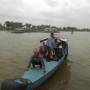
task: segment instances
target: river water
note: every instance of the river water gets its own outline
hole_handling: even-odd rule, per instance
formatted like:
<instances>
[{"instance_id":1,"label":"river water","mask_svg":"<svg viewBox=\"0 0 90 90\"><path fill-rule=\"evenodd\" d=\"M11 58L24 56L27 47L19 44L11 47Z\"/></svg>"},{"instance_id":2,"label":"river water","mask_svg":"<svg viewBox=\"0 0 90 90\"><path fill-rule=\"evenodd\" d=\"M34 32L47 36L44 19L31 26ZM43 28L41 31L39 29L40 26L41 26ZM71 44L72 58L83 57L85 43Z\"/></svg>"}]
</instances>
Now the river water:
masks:
<instances>
[{"instance_id":1,"label":"river water","mask_svg":"<svg viewBox=\"0 0 90 90\"><path fill-rule=\"evenodd\" d=\"M58 71L48 80L46 82L36 89L37 90L90 90L90 33L88 32L73 32L75 33L67 32L59 32L61 33L56 33L56 35L61 35L59 36L67 37L69 45L69 55L67 61L59 67ZM30 56L32 55L33 49L39 46L40 45L39 41L44 38L48 37L50 35L47 33L31 33L17 34L6 32L2 31L4 32L0 32L0 82L5 79L9 79L18 78L22 75L26 68L28 64Z\"/></svg>"}]
</instances>

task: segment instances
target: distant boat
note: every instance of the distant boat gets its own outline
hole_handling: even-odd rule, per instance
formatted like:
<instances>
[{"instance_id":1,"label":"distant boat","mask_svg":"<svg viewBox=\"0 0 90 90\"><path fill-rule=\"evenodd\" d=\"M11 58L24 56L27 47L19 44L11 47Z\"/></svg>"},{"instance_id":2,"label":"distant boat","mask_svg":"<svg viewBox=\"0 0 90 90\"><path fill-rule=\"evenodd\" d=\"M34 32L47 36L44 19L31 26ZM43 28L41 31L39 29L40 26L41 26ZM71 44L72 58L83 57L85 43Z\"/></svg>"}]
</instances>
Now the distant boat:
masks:
<instances>
[{"instance_id":1,"label":"distant boat","mask_svg":"<svg viewBox=\"0 0 90 90\"><path fill-rule=\"evenodd\" d=\"M13 31L10 32L13 33L24 33L25 31L25 29L23 28L17 28Z\"/></svg>"},{"instance_id":2,"label":"distant boat","mask_svg":"<svg viewBox=\"0 0 90 90\"><path fill-rule=\"evenodd\" d=\"M6 80L2 83L1 88L1 90L13 90L13 88L17 87L15 88L18 88L14 90L33 90L32 89L37 87L47 80L49 78L54 74L62 63L64 63L64 60L67 58L68 54L68 43L67 43L65 38L65 41L63 39L63 44L65 44L64 49L64 56L58 61L53 61L47 62L49 61L44 60L45 65L46 73L42 73L42 70L39 68L35 68L31 69L31 68L27 71L25 71L21 78L22 79L10 80ZM5 88L7 89L2 89Z\"/></svg>"},{"instance_id":3,"label":"distant boat","mask_svg":"<svg viewBox=\"0 0 90 90\"><path fill-rule=\"evenodd\" d=\"M24 33L24 31L13 31L10 33Z\"/></svg>"},{"instance_id":4,"label":"distant boat","mask_svg":"<svg viewBox=\"0 0 90 90\"><path fill-rule=\"evenodd\" d=\"M57 28L55 27L51 28L46 28L45 27L44 32L50 32L48 33L53 32L57 32L55 33L59 32Z\"/></svg>"}]
</instances>

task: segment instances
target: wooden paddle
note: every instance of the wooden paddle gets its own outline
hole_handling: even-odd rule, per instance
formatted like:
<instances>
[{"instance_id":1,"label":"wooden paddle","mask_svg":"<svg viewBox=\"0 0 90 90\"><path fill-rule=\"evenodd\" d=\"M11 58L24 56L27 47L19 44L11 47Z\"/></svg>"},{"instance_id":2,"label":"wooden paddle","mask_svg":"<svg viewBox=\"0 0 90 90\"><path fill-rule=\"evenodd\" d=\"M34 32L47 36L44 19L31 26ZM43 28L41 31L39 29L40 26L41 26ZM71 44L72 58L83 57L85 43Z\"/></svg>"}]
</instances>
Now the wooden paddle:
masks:
<instances>
[{"instance_id":1,"label":"wooden paddle","mask_svg":"<svg viewBox=\"0 0 90 90\"><path fill-rule=\"evenodd\" d=\"M45 41L49 39L47 37L46 39L40 40L40 43Z\"/></svg>"}]
</instances>

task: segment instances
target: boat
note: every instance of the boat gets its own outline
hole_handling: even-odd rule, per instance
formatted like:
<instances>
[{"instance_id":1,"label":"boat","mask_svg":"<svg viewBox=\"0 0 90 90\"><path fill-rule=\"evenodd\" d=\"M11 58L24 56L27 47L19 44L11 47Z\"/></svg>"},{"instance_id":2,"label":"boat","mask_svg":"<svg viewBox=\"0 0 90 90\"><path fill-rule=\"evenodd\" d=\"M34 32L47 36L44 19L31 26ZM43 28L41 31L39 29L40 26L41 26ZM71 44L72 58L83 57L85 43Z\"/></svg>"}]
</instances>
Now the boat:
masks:
<instances>
[{"instance_id":1,"label":"boat","mask_svg":"<svg viewBox=\"0 0 90 90\"><path fill-rule=\"evenodd\" d=\"M64 55L60 60L56 61L52 61L48 62L47 60L44 60L46 72L44 73L41 72L43 71L39 68L38 67L36 68L31 69L31 68L27 71L28 70L25 71L23 75L22 75L20 79L11 80L7 80L3 81L2 85L1 86L1 90L13 90L16 86L17 89L14 90L16 90L31 90L39 86L51 77L58 69L61 64L65 62L63 61L67 58L68 54L68 44L65 39L65 42L63 39L63 44L65 44L64 51Z\"/></svg>"},{"instance_id":2,"label":"boat","mask_svg":"<svg viewBox=\"0 0 90 90\"><path fill-rule=\"evenodd\" d=\"M13 31L10 32L12 33L24 33L26 31L22 30L19 31L17 30Z\"/></svg>"}]
</instances>

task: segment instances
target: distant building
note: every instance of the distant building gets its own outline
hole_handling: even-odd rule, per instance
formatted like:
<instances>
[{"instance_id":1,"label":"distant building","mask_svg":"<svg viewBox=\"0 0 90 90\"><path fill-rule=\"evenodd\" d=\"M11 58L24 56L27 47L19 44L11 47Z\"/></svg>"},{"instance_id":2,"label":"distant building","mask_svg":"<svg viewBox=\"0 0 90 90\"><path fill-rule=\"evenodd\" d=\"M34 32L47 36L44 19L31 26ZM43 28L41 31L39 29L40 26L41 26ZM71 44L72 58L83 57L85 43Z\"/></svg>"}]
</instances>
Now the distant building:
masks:
<instances>
[{"instance_id":1,"label":"distant building","mask_svg":"<svg viewBox=\"0 0 90 90\"><path fill-rule=\"evenodd\" d=\"M14 30L20 31L24 31L26 29L23 27L19 28L17 28Z\"/></svg>"},{"instance_id":2,"label":"distant building","mask_svg":"<svg viewBox=\"0 0 90 90\"><path fill-rule=\"evenodd\" d=\"M59 30L55 27L51 27L49 28L45 28L44 31L47 32L57 32Z\"/></svg>"}]
</instances>

